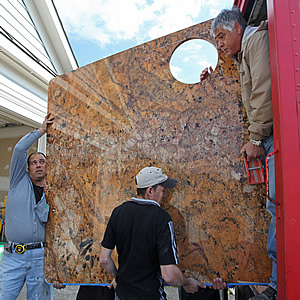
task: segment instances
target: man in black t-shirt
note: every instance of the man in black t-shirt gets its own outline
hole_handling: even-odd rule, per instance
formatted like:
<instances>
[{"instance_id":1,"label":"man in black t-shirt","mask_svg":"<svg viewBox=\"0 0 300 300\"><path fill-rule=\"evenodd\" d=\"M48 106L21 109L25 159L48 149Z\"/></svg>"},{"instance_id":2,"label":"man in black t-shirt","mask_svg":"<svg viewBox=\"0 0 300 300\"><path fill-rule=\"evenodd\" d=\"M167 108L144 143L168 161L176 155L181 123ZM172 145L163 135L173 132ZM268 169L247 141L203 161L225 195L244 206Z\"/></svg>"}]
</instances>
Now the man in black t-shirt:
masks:
<instances>
[{"instance_id":1,"label":"man in black t-shirt","mask_svg":"<svg viewBox=\"0 0 300 300\"><path fill-rule=\"evenodd\" d=\"M204 284L193 278L188 278L183 275L178 266L178 257L175 239L173 223L169 214L160 207L165 196L165 188L174 188L177 184L177 180L172 179L165 175L160 168L154 167L146 167L139 172L136 177L137 191L137 196L117 207L113 211L107 226L102 243L102 248L100 256L100 263L116 280L116 299L127 300L154 300L167 299L163 289L163 280L173 286L182 286L189 293L193 293L197 292L199 287L206 288ZM118 261L119 267L117 271L115 264L111 258L111 254L116 245L118 255ZM218 279L214 284L214 287L219 289L227 287L225 283Z\"/></svg>"}]
</instances>

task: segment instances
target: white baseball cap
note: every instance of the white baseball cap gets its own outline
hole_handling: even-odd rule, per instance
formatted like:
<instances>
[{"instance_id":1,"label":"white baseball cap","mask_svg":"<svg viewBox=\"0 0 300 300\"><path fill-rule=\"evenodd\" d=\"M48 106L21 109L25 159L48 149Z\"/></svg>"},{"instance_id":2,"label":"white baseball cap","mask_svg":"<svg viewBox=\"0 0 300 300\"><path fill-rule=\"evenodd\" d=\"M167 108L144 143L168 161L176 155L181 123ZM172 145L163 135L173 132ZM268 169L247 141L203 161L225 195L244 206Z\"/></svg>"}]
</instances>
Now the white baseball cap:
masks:
<instances>
[{"instance_id":1,"label":"white baseball cap","mask_svg":"<svg viewBox=\"0 0 300 300\"><path fill-rule=\"evenodd\" d=\"M169 178L168 176L164 174L160 168L154 167L144 167L136 176L136 180L137 188L147 188L159 184L166 188L174 188L177 184L177 180Z\"/></svg>"}]
</instances>

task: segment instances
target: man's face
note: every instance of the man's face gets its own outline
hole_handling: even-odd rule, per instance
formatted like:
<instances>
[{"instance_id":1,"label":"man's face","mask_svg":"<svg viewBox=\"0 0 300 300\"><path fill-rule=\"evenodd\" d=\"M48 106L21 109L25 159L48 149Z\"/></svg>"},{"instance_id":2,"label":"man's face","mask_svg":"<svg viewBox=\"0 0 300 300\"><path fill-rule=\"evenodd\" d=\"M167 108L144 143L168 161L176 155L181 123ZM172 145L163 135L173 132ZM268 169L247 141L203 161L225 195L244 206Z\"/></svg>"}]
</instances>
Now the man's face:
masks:
<instances>
[{"instance_id":1,"label":"man's face","mask_svg":"<svg viewBox=\"0 0 300 300\"><path fill-rule=\"evenodd\" d=\"M166 194L165 192L165 188L163 186L159 185L160 186L157 186L156 190L152 189L153 194L151 199L156 201L161 205Z\"/></svg>"},{"instance_id":2,"label":"man's face","mask_svg":"<svg viewBox=\"0 0 300 300\"><path fill-rule=\"evenodd\" d=\"M40 181L44 179L46 175L46 160L44 156L40 154L36 153L38 154L33 154L30 158L29 163L29 167L28 171L30 178L34 181Z\"/></svg>"},{"instance_id":3,"label":"man's face","mask_svg":"<svg viewBox=\"0 0 300 300\"><path fill-rule=\"evenodd\" d=\"M242 33L240 25L236 22L234 27L233 32L226 30L221 27L215 30L215 40L218 48L222 50L224 52L226 56L233 56L237 54L241 49Z\"/></svg>"}]
</instances>

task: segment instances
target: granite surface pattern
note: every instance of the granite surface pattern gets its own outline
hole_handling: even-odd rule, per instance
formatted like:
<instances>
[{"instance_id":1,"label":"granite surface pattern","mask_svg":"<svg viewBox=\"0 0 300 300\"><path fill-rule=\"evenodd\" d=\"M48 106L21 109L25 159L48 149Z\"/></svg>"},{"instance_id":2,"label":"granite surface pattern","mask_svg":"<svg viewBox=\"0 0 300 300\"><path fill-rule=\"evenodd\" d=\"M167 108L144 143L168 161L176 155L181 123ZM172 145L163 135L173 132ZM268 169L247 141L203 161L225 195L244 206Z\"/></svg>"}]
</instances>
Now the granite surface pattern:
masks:
<instances>
[{"instance_id":1,"label":"granite surface pattern","mask_svg":"<svg viewBox=\"0 0 300 300\"><path fill-rule=\"evenodd\" d=\"M110 278L99 265L100 245L106 225L113 208L135 195L135 175L141 168L151 165L161 167L168 176L179 180L178 186L168 193L164 206L174 221L181 268L188 275L192 275L208 283L218 275L230 282L247 281L268 282L272 264L267 256L266 246L269 217L265 209L264 185L248 185L244 164L239 152L247 135L247 120L241 103L237 72L232 60L220 54L217 67L209 79L202 83L186 84L177 81L170 72L169 63L172 53L183 42L197 37L213 43L209 33L211 21L207 21L98 61L55 78L49 83L49 111L57 118L48 136L47 145L49 190L47 199L51 207L49 221L46 226L46 279L50 282L57 280L67 283L108 283Z\"/></svg>"}]
</instances>

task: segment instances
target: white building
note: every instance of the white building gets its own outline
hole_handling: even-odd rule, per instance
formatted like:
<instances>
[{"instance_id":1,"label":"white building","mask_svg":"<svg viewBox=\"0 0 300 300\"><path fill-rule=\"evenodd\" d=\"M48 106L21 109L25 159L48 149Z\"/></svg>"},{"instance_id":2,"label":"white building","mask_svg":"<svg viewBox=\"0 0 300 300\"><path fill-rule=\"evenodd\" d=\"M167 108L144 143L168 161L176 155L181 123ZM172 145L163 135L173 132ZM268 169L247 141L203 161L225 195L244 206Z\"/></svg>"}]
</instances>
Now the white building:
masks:
<instances>
[{"instance_id":1,"label":"white building","mask_svg":"<svg viewBox=\"0 0 300 300\"><path fill-rule=\"evenodd\" d=\"M49 81L56 76L78 68L77 63L65 33L53 2L49 0L0 0L0 208L7 194L9 185L9 170L12 151L17 141L25 134L39 127L43 121L47 111L48 85ZM41 151L45 151L45 138L38 146Z\"/></svg>"}]
</instances>

